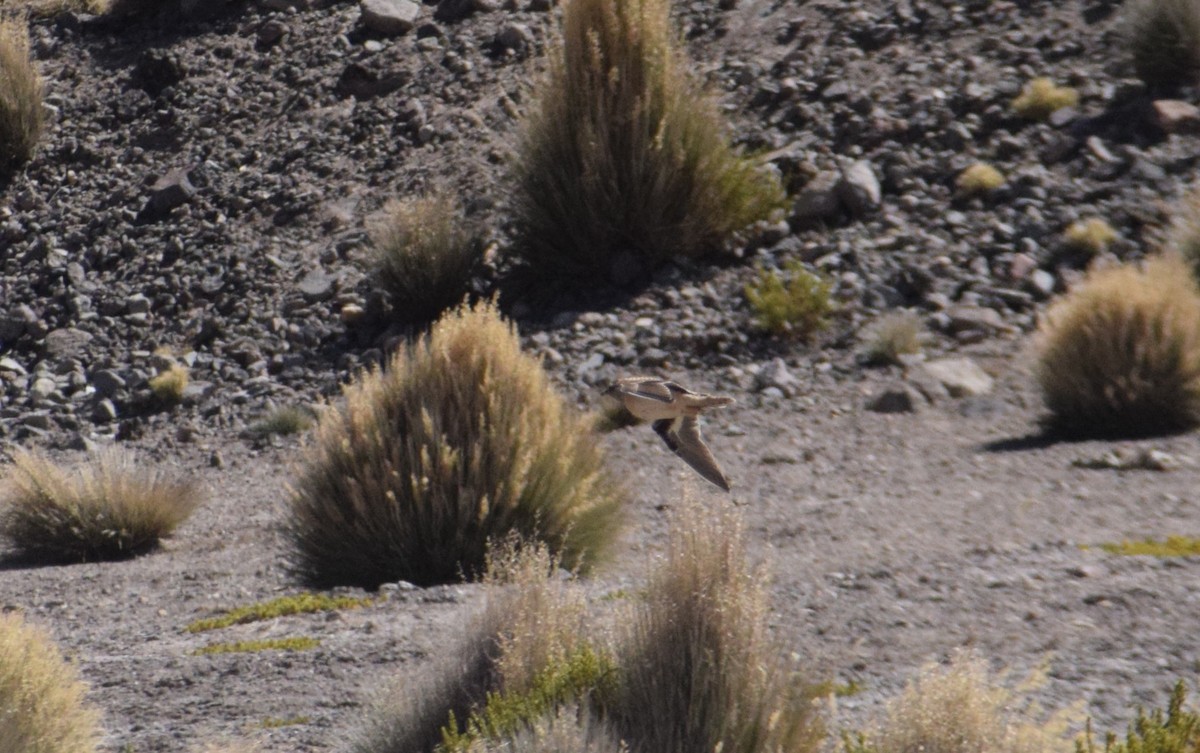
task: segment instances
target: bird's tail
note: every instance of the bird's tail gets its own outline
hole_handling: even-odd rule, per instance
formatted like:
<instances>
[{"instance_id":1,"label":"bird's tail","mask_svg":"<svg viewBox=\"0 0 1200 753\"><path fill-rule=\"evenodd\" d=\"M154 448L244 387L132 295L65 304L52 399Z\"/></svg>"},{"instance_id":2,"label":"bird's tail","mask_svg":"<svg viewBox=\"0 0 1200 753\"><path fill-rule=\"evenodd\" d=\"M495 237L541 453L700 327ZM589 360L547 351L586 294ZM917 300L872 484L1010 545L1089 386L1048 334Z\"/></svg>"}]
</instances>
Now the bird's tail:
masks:
<instances>
[{"instance_id":1,"label":"bird's tail","mask_svg":"<svg viewBox=\"0 0 1200 753\"><path fill-rule=\"evenodd\" d=\"M726 406L735 403L734 398L725 396L702 395L697 397L694 403L695 407L703 409Z\"/></svg>"}]
</instances>

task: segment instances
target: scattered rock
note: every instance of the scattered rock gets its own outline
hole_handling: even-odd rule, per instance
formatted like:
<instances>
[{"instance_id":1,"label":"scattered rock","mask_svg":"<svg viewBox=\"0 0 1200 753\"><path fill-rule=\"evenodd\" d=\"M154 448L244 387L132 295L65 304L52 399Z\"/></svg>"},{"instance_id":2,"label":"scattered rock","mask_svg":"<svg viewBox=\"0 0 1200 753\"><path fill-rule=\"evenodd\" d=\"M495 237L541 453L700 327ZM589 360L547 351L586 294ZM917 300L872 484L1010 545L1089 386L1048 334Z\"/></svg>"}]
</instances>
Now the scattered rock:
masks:
<instances>
[{"instance_id":1,"label":"scattered rock","mask_svg":"<svg viewBox=\"0 0 1200 753\"><path fill-rule=\"evenodd\" d=\"M922 395L913 386L906 384L898 384L883 389L868 400L865 407L869 410L881 413L908 413L915 412L922 401Z\"/></svg>"},{"instance_id":2,"label":"scattered rock","mask_svg":"<svg viewBox=\"0 0 1200 753\"><path fill-rule=\"evenodd\" d=\"M755 387L756 391L777 390L781 397L790 398L800 393L802 389L802 383L789 370L782 358L776 358L762 366L755 375Z\"/></svg>"},{"instance_id":3,"label":"scattered rock","mask_svg":"<svg viewBox=\"0 0 1200 753\"><path fill-rule=\"evenodd\" d=\"M1181 467L1190 466L1191 462L1156 449L1141 448L1134 450L1113 449L1095 456L1077 458L1071 462L1072 466L1091 469L1107 469L1123 471L1134 470L1167 471L1175 470Z\"/></svg>"},{"instance_id":4,"label":"scattered rock","mask_svg":"<svg viewBox=\"0 0 1200 753\"><path fill-rule=\"evenodd\" d=\"M837 196L842 206L847 210L851 217L860 218L878 209L882 201L881 187L870 161L859 160L844 168L836 187Z\"/></svg>"},{"instance_id":5,"label":"scattered rock","mask_svg":"<svg viewBox=\"0 0 1200 753\"><path fill-rule=\"evenodd\" d=\"M197 191L190 181L188 175L192 168L178 168L170 171L158 179L152 187L152 195L145 214L161 216L167 215L172 210L185 204L192 199Z\"/></svg>"},{"instance_id":6,"label":"scattered rock","mask_svg":"<svg viewBox=\"0 0 1200 753\"><path fill-rule=\"evenodd\" d=\"M1156 100L1153 105L1155 123L1166 133L1195 133L1200 131L1200 107L1188 102L1180 100Z\"/></svg>"},{"instance_id":7,"label":"scattered rock","mask_svg":"<svg viewBox=\"0 0 1200 753\"><path fill-rule=\"evenodd\" d=\"M360 8L362 22L365 28L379 34L389 36L404 34L412 29L420 12L420 5L412 0L362 0Z\"/></svg>"},{"instance_id":8,"label":"scattered rock","mask_svg":"<svg viewBox=\"0 0 1200 753\"><path fill-rule=\"evenodd\" d=\"M942 385L951 397L960 397L985 395L991 392L994 381L973 359L963 357L928 361L917 367L916 371L922 370Z\"/></svg>"}]
</instances>

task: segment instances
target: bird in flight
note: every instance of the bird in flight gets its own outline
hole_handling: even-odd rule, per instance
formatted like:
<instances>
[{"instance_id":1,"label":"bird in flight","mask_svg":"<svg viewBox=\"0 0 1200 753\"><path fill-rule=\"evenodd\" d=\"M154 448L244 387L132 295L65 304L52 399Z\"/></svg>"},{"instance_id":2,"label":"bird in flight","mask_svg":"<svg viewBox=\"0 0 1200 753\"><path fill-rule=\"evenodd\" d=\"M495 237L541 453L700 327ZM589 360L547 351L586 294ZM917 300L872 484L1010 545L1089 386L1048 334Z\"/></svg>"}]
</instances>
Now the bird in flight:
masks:
<instances>
[{"instance_id":1,"label":"bird in flight","mask_svg":"<svg viewBox=\"0 0 1200 753\"><path fill-rule=\"evenodd\" d=\"M733 404L733 398L696 393L670 380L643 376L620 378L603 393L606 397L617 400L636 418L652 422L653 429L661 437L668 448L686 462L704 478L727 492L731 489L728 480L702 438L699 425L699 415L706 409Z\"/></svg>"}]
</instances>

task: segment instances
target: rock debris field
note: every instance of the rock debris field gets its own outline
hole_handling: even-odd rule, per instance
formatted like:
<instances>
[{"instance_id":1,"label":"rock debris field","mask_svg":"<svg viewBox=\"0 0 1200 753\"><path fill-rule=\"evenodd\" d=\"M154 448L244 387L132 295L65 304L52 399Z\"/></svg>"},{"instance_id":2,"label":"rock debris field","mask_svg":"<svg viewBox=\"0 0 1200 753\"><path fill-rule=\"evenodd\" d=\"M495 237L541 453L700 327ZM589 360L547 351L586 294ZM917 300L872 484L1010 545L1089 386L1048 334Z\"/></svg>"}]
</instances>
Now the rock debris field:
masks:
<instances>
[{"instance_id":1,"label":"rock debris field","mask_svg":"<svg viewBox=\"0 0 1200 753\"><path fill-rule=\"evenodd\" d=\"M1162 707L1175 680L1200 681L1200 559L1117 556L1097 544L1200 533L1200 444L1194 434L1144 440L1049 442L1037 433L1044 408L1030 369L1029 338L1046 303L1080 277L1087 262L1062 240L1072 221L1103 216L1119 234L1105 253L1126 261L1152 253L1200 159L1200 143L1185 108L1159 106L1135 77L1119 38L1122 4L1113 1L735 0L678 3L673 12L684 48L728 115L737 143L773 162L793 185L788 219L755 229L726 260L669 264L644 288L538 302L505 293L495 264L475 281L477 294L494 294L566 397L589 409L615 376L651 372L739 401L707 418L706 438L734 484L729 496L704 485L643 426L599 438L631 493L619 556L588 583L597 599L637 586L663 541L668 513L686 491L710 506L737 505L746 521L753 552L772 572L772 627L804 670L863 690L840 700L831 728L862 722L924 666L966 646L1018 678L1046 662L1049 676L1034 697L1051 710L1083 700L1097 730L1121 731L1137 704ZM119 21L72 12L30 21L33 54L45 81L50 121L36 157L0 188L0 447L44 449L65 462L114 443L199 479L207 501L159 551L125 562L39 567L8 563L0 576L0 605L45 628L90 683L89 700L103 710L104 751L185 752L219 740L248 739L275 753L344 750L373 696L446 654L484 595L480 586L385 587L372 607L227 627L219 641L311 635L322 643L309 651L191 655L215 638L183 628L219 611L303 590L288 574L280 524L305 438L261 437L248 430L275 407L336 404L341 386L404 340L369 278L367 224L388 198L447 188L502 251L509 234L505 169L519 119L556 36L561 9L548 0L449 0L372 15L376 3L258 0ZM779 341L756 331L742 288L764 268L798 259L829 276L839 308L813 343ZM923 362L868 368L859 359L860 335L882 314L899 307L918 313L928 333ZM1039 122L1017 118L1009 104L1029 80L1043 75L1079 91L1079 103ZM170 359L187 363L192 379L179 406L158 405L147 382ZM977 160L996 165L1008 181L985 198L956 195L955 177Z\"/></svg>"}]
</instances>

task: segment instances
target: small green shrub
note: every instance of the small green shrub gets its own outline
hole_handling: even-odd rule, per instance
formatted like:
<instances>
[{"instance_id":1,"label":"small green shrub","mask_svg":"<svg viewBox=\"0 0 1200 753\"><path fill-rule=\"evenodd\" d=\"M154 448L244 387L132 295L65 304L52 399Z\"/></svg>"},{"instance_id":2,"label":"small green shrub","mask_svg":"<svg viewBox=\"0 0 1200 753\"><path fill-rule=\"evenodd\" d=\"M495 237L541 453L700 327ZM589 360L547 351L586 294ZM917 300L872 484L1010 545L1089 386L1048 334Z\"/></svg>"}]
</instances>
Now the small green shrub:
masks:
<instances>
[{"instance_id":1,"label":"small green shrub","mask_svg":"<svg viewBox=\"0 0 1200 753\"><path fill-rule=\"evenodd\" d=\"M1181 536L1169 536L1164 540L1147 539L1139 541L1126 540L1118 543L1104 543L1099 545L1101 549L1112 554L1131 556L1151 556L1163 558L1195 556L1200 556L1200 538Z\"/></svg>"},{"instance_id":2,"label":"small green shrub","mask_svg":"<svg viewBox=\"0 0 1200 753\"><path fill-rule=\"evenodd\" d=\"M276 408L258 421L251 425L250 432L255 435L263 437L274 435L291 435L305 432L313 426L316 420L313 412L306 407L289 405Z\"/></svg>"},{"instance_id":3,"label":"small green shrub","mask_svg":"<svg viewBox=\"0 0 1200 753\"><path fill-rule=\"evenodd\" d=\"M1075 89L1057 86L1050 78L1041 77L1033 79L1026 84L1020 95L1012 101L1012 108L1019 117L1034 120L1044 120L1059 109L1076 106L1079 96Z\"/></svg>"},{"instance_id":4,"label":"small green shrub","mask_svg":"<svg viewBox=\"0 0 1200 753\"><path fill-rule=\"evenodd\" d=\"M289 717L269 717L263 720L258 726L263 729L276 729L284 727L303 725L310 723L310 717L300 715Z\"/></svg>"},{"instance_id":5,"label":"small green shrub","mask_svg":"<svg viewBox=\"0 0 1200 753\"><path fill-rule=\"evenodd\" d=\"M676 255L698 257L718 250L733 233L769 215L786 198L778 179L732 148L718 107L689 72L671 27L669 0L570 0L564 9L562 46L551 54L548 74L538 89L519 136L513 172L517 259L543 279L593 280L596 276L621 282L637 280Z\"/></svg>"},{"instance_id":6,"label":"small green shrub","mask_svg":"<svg viewBox=\"0 0 1200 753\"><path fill-rule=\"evenodd\" d=\"M960 173L956 180L956 187L963 196L972 196L989 193L1003 186L1006 182L1005 176L991 164L983 162L978 162L969 166Z\"/></svg>"},{"instance_id":7,"label":"small green shrub","mask_svg":"<svg viewBox=\"0 0 1200 753\"><path fill-rule=\"evenodd\" d=\"M1165 718L1160 708L1149 714L1139 707L1136 718L1131 722L1124 740L1119 740L1115 733L1108 733L1104 747L1104 753L1196 753L1200 748L1200 715L1183 707L1186 700L1186 684L1181 680L1174 686ZM1096 753L1089 720L1085 738L1076 742L1076 753Z\"/></svg>"},{"instance_id":8,"label":"small green shrub","mask_svg":"<svg viewBox=\"0 0 1200 753\"><path fill-rule=\"evenodd\" d=\"M482 246L450 195L438 194L419 198L388 201L371 231L375 266L380 287L389 293L398 318L410 322L429 322L464 299L472 276L482 259Z\"/></svg>"},{"instance_id":9,"label":"small green shrub","mask_svg":"<svg viewBox=\"0 0 1200 753\"><path fill-rule=\"evenodd\" d=\"M268 620L283 616L318 612L360 608L374 604L376 599L309 593L302 593L294 595L279 597L268 601L236 608L216 617L197 620L186 627L187 632L193 633L225 628L233 625Z\"/></svg>"},{"instance_id":10,"label":"small green shrub","mask_svg":"<svg viewBox=\"0 0 1200 753\"><path fill-rule=\"evenodd\" d=\"M320 646L320 640L309 637L290 637L286 638L263 639L210 644L189 653L193 656L200 656L233 653L251 653L265 651L302 651Z\"/></svg>"},{"instance_id":11,"label":"small green shrub","mask_svg":"<svg viewBox=\"0 0 1200 753\"><path fill-rule=\"evenodd\" d=\"M948 667L926 666L900 696L889 703L882 721L861 732L842 734L846 753L977 753L982 750L1003 753L1064 753L1072 748L1068 733L1075 711L1070 709L1053 714L1043 720L1034 719L1035 705L1016 696L993 679L982 660L960 652Z\"/></svg>"},{"instance_id":12,"label":"small green shrub","mask_svg":"<svg viewBox=\"0 0 1200 753\"><path fill-rule=\"evenodd\" d=\"M1175 255L1150 259L1144 272L1127 265L1093 271L1083 283L1047 311L1037 336L1035 372L1049 413L1048 427L1069 434L1106 435L1143 435L1176 431L1200 424L1200 294L1186 264Z\"/></svg>"},{"instance_id":13,"label":"small green shrub","mask_svg":"<svg viewBox=\"0 0 1200 753\"><path fill-rule=\"evenodd\" d=\"M503 320L491 302L457 309L435 323L430 334L394 355L386 371L369 372L347 390L347 408L321 417L314 447L293 490L288 528L295 571L308 582L323 586L346 584L368 587L402 579L426 586L481 574L489 543L516 534L528 541L543 541L559 555L568 569L587 568L611 545L619 523L621 495L603 467L601 452L583 416L574 414L557 393L537 360L523 353L513 326Z\"/></svg>"},{"instance_id":14,"label":"small green shrub","mask_svg":"<svg viewBox=\"0 0 1200 753\"><path fill-rule=\"evenodd\" d=\"M24 14L0 9L0 174L8 172L32 158L43 131L43 85L31 57L27 20Z\"/></svg>"},{"instance_id":15,"label":"small green shrub","mask_svg":"<svg viewBox=\"0 0 1200 753\"><path fill-rule=\"evenodd\" d=\"M165 403L177 403L181 401L190 379L188 368L181 364L173 364L149 379L148 384L151 391L157 399Z\"/></svg>"},{"instance_id":16,"label":"small green shrub","mask_svg":"<svg viewBox=\"0 0 1200 753\"><path fill-rule=\"evenodd\" d=\"M18 613L0 613L0 741L7 753L95 753L100 736L97 711L84 704L86 689L73 666L64 661L59 651L42 630L27 624Z\"/></svg>"},{"instance_id":17,"label":"small green shrub","mask_svg":"<svg viewBox=\"0 0 1200 753\"><path fill-rule=\"evenodd\" d=\"M536 697L544 704L552 696L564 699L573 686L582 689L583 683L572 686L550 668L574 667L567 676L579 681L585 667L571 657L582 657L589 647L584 594L576 581L560 577L557 559L543 546L518 546L511 540L490 555L484 580L487 596L485 610L470 623L460 646L427 672L414 678L406 677L403 685L384 694L352 748L355 753L431 753L449 737L467 735L469 720L485 721L487 705L507 704L510 709ZM552 684L556 693L545 693Z\"/></svg>"},{"instance_id":18,"label":"small green shrub","mask_svg":"<svg viewBox=\"0 0 1200 753\"><path fill-rule=\"evenodd\" d=\"M477 741L468 749L471 753L628 753L628 748L619 741L602 721L592 712L577 705L568 704L561 707L557 712L549 713L511 735L495 738L484 738Z\"/></svg>"},{"instance_id":19,"label":"small green shrub","mask_svg":"<svg viewBox=\"0 0 1200 753\"><path fill-rule=\"evenodd\" d=\"M765 573L747 565L744 525L731 509L708 512L687 499L672 516L665 559L651 576L646 598L629 604L618 625L616 650L619 683L605 709L614 729L635 753L694 753L698 751L721 751L725 753L816 753L824 733L814 711L812 685L807 685L784 664L784 648L771 638Z\"/></svg>"},{"instance_id":20,"label":"small green shrub","mask_svg":"<svg viewBox=\"0 0 1200 753\"><path fill-rule=\"evenodd\" d=\"M863 338L863 359L870 364L895 364L900 362L902 356L921 353L921 339L923 328L920 316L913 312L904 310L886 313L866 328Z\"/></svg>"},{"instance_id":21,"label":"small green shrub","mask_svg":"<svg viewBox=\"0 0 1200 753\"><path fill-rule=\"evenodd\" d=\"M1193 84L1200 80L1200 5L1194 0L1130 0L1125 4L1124 23L1125 38L1138 76L1152 88L1169 90Z\"/></svg>"},{"instance_id":22,"label":"small green shrub","mask_svg":"<svg viewBox=\"0 0 1200 753\"><path fill-rule=\"evenodd\" d=\"M745 286L744 292L758 326L772 335L803 339L809 339L828 324L828 316L835 309L830 297L831 286L830 282L804 269L800 261L792 261L785 266L783 275L774 270L761 269L757 280Z\"/></svg>"},{"instance_id":23,"label":"small green shrub","mask_svg":"<svg viewBox=\"0 0 1200 753\"><path fill-rule=\"evenodd\" d=\"M0 532L21 555L37 560L68 562L124 558L150 551L187 519L200 502L200 491L192 481L178 478L163 471L136 467L130 456L116 453L102 454L69 474L47 458L22 452L17 454L6 486L0 496Z\"/></svg>"},{"instance_id":24,"label":"small green shrub","mask_svg":"<svg viewBox=\"0 0 1200 753\"><path fill-rule=\"evenodd\" d=\"M1091 256L1098 255L1107 249L1118 237L1116 230L1107 222L1101 218L1094 217L1084 220L1080 220L1072 223L1064 232L1064 240L1068 247L1085 253Z\"/></svg>"}]
</instances>

